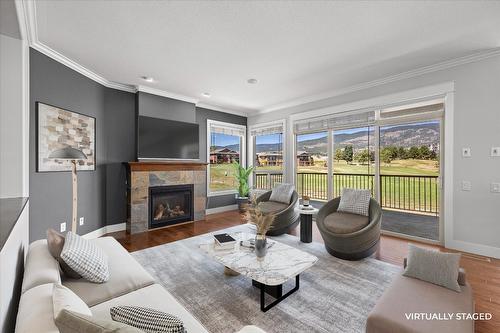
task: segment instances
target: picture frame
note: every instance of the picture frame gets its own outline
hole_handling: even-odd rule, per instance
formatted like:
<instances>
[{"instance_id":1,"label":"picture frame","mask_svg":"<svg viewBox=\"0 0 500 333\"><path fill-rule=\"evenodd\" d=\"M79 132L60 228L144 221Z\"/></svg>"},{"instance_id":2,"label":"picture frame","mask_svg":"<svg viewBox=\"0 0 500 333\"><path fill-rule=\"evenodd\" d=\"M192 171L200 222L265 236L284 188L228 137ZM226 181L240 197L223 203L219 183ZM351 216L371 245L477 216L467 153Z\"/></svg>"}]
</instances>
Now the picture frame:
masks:
<instances>
[{"instance_id":1,"label":"picture frame","mask_svg":"<svg viewBox=\"0 0 500 333\"><path fill-rule=\"evenodd\" d=\"M77 171L95 171L96 161L95 136L96 132L96 120L94 117L72 111L41 102L36 102L36 110L37 168L37 172L52 172L71 171L71 161L67 160L50 159L49 156L52 151L66 147L71 147L83 151L88 159L76 161Z\"/></svg>"}]
</instances>

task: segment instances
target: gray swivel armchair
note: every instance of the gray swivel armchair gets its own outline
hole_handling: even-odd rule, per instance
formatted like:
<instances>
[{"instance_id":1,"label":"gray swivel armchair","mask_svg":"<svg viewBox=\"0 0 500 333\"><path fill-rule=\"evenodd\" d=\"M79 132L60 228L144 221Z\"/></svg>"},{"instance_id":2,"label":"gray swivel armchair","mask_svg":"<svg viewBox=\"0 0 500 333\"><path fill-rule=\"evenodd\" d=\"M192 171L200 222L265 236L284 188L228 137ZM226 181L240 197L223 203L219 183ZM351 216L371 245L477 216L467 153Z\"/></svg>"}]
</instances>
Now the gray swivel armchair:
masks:
<instances>
[{"instance_id":1,"label":"gray swivel armchair","mask_svg":"<svg viewBox=\"0 0 500 333\"><path fill-rule=\"evenodd\" d=\"M369 209L369 217L365 216L341 212L337 212L340 201L340 196L326 203L319 211L316 220L319 231L324 241L326 250L332 255L339 258L347 260L358 260L370 256L378 249L380 237L381 219L382 213L381 208L376 200L370 198Z\"/></svg>"},{"instance_id":2,"label":"gray swivel armchair","mask_svg":"<svg viewBox=\"0 0 500 333\"><path fill-rule=\"evenodd\" d=\"M263 213L271 213L276 215L275 219L270 229L266 234L270 236L275 236L283 234L296 227L300 221L300 215L295 210L299 198L297 192L294 191L288 205L283 203L273 201L269 201L272 191L268 191L259 196L256 200L257 207L260 208Z\"/></svg>"}]
</instances>

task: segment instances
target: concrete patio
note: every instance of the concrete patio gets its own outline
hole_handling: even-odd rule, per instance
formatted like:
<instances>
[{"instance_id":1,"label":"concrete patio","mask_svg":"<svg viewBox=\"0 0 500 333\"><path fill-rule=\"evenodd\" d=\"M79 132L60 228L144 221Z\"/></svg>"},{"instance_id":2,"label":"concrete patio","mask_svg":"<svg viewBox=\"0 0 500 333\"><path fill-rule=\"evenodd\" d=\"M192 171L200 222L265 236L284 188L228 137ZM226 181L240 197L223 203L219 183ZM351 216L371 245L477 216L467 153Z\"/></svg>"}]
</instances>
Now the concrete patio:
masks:
<instances>
[{"instance_id":1,"label":"concrete patio","mask_svg":"<svg viewBox=\"0 0 500 333\"><path fill-rule=\"evenodd\" d=\"M439 240L439 216L426 215L409 212L398 211L383 209L382 226L382 230L394 232L402 234L434 240Z\"/></svg>"}]
</instances>

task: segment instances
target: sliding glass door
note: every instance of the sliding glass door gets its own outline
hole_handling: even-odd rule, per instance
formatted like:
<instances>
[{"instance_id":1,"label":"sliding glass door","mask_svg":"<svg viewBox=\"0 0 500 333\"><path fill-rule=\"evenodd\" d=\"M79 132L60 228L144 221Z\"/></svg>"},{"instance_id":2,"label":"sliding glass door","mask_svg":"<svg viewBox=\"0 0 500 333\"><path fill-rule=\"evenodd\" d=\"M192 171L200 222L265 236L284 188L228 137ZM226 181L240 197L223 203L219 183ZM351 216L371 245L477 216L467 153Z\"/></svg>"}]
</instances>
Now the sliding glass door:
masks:
<instances>
[{"instance_id":1,"label":"sliding glass door","mask_svg":"<svg viewBox=\"0 0 500 333\"><path fill-rule=\"evenodd\" d=\"M384 212L382 229L390 233L395 233L411 238L440 241L440 217L441 195L440 190L441 122L444 112L443 100L436 100L380 110L346 114L336 114L319 118L303 120L294 124L296 164L295 185L300 195L318 201L315 205L320 206L328 200L340 196L343 188L370 189L373 198L379 201Z\"/></svg>"},{"instance_id":2,"label":"sliding glass door","mask_svg":"<svg viewBox=\"0 0 500 333\"><path fill-rule=\"evenodd\" d=\"M382 126L380 128L380 201L384 211L384 216L382 229L390 232L437 241L439 237L440 187L439 181L440 177L440 120L431 120Z\"/></svg>"}]
</instances>

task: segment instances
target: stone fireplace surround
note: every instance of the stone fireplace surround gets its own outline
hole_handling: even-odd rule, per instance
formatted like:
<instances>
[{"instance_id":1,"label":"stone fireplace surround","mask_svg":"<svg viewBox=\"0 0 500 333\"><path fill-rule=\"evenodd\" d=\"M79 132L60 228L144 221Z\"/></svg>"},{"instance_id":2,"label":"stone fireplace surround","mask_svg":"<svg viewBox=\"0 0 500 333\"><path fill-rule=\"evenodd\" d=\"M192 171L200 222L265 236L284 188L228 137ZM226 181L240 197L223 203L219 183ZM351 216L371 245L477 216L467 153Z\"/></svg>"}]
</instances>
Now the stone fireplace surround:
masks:
<instances>
[{"instance_id":1,"label":"stone fireplace surround","mask_svg":"<svg viewBox=\"0 0 500 333\"><path fill-rule=\"evenodd\" d=\"M147 231L149 230L149 188L159 186L193 184L194 189L193 193L194 205L194 221L205 219L206 197L206 163L174 162L129 162L127 165L127 217L126 228L127 232L132 234Z\"/></svg>"}]
</instances>

